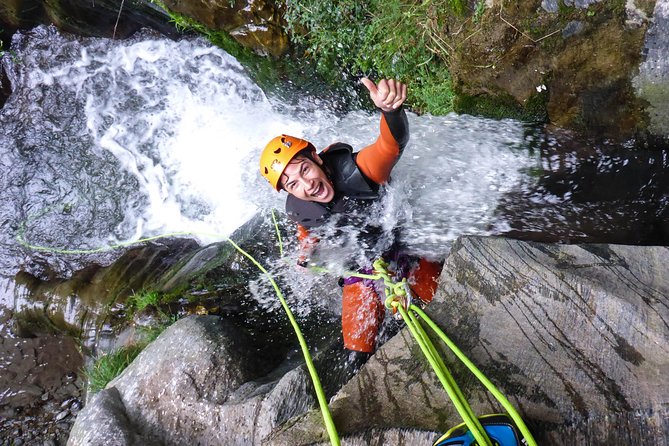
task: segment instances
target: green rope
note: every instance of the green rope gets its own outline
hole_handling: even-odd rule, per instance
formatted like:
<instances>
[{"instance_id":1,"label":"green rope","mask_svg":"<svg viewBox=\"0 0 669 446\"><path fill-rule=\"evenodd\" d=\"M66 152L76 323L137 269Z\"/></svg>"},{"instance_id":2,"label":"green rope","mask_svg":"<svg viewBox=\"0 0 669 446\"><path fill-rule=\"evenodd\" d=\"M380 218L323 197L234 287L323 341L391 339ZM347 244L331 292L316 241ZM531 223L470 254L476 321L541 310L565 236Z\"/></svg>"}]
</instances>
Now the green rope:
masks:
<instances>
[{"instance_id":1,"label":"green rope","mask_svg":"<svg viewBox=\"0 0 669 446\"><path fill-rule=\"evenodd\" d=\"M106 252L143 243L169 237L190 236L205 235L220 238L223 236L217 234L202 233L190 232L173 232L126 242L121 242L103 247L88 249L63 249L31 244L23 238L23 232L20 230L16 237L19 244L32 250L46 252L69 255L88 254L93 254Z\"/></svg>"},{"instance_id":2,"label":"green rope","mask_svg":"<svg viewBox=\"0 0 669 446\"><path fill-rule=\"evenodd\" d=\"M407 302L407 283L405 278L400 282L395 282L387 270L388 264L379 258L373 265L376 274L365 274L354 272L346 272L347 276L384 281L386 300L386 307L395 309L400 312L407 326L432 367L457 410L479 445L484 446L492 446L490 439L425 331L414 313L419 315L465 365L493 395L509 414L521 432L528 446L538 446L529 430L515 408L492 383L421 309ZM332 445L339 446L340 442L327 402L323 389L305 340L295 318L274 278L257 260L230 239L222 235L202 232L175 232L92 249L62 249L30 244L24 239L25 227L22 223L16 238L19 244L32 250L63 254L89 254L100 253L168 237L203 235L222 239L228 242L243 255L249 259L269 280L296 334L310 375L313 383L326 428ZM280 255L283 256L283 245L274 211L272 209L272 217L279 243ZM309 269L316 272L329 273L327 269L312 265Z\"/></svg>"},{"instance_id":3,"label":"green rope","mask_svg":"<svg viewBox=\"0 0 669 446\"><path fill-rule=\"evenodd\" d=\"M313 363L306 341L303 336L299 326L282 293L276 282L269 272L254 258L230 239L222 235L203 232L175 232L107 246L93 249L61 249L31 244L25 240L24 235L25 230L22 224L16 238L19 244L32 250L62 254L94 254L168 237L183 236L206 236L223 239L228 242L239 252L250 260L269 280L296 334L315 390L322 415L330 441L333 446L340 446L340 440L331 414L329 409L327 400L317 372Z\"/></svg>"},{"instance_id":4,"label":"green rope","mask_svg":"<svg viewBox=\"0 0 669 446\"><path fill-rule=\"evenodd\" d=\"M513 420L527 442L528 446L537 446L537 444L522 418L513 405L494 385L445 334L421 309L414 305L409 308L420 316L451 350L460 360L477 378L504 408Z\"/></svg>"},{"instance_id":5,"label":"green rope","mask_svg":"<svg viewBox=\"0 0 669 446\"><path fill-rule=\"evenodd\" d=\"M373 264L374 270L384 283L386 299L385 306L400 312L408 328L428 361L432 367L446 392L463 420L474 436L480 446L492 446L491 441L446 366L427 335L416 319L409 316L405 308L410 306L407 291L408 287L406 277L399 282L395 281L388 270L388 264L382 259L378 259Z\"/></svg>"},{"instance_id":6,"label":"green rope","mask_svg":"<svg viewBox=\"0 0 669 446\"><path fill-rule=\"evenodd\" d=\"M297 336L310 374L315 388L319 404L329 437L332 445L339 446L340 442L336 428L329 409L327 400L321 385L320 380L314 365L305 340L298 325L279 288L274 279L262 265L249 254L232 241L228 239L229 242L240 252L244 255L264 273L270 281L294 329Z\"/></svg>"},{"instance_id":7,"label":"green rope","mask_svg":"<svg viewBox=\"0 0 669 446\"><path fill-rule=\"evenodd\" d=\"M480 446L492 446L492 443L484 429L468 403L448 370L443 363L436 359L438 356L434 347L424 331L416 321L411 319L407 312L401 304L396 305L407 326L432 367L456 409Z\"/></svg>"},{"instance_id":8,"label":"green rope","mask_svg":"<svg viewBox=\"0 0 669 446\"><path fill-rule=\"evenodd\" d=\"M274 209L272 209L271 213L278 241L280 253L280 257L283 257L283 246L281 234L279 230L278 223L276 218Z\"/></svg>"},{"instance_id":9,"label":"green rope","mask_svg":"<svg viewBox=\"0 0 669 446\"><path fill-rule=\"evenodd\" d=\"M471 407L429 338L414 313L418 314L477 378L504 408L513 420L527 442L527 446L537 446L536 442L523 420L512 404L508 400L494 385L420 308L407 302L406 298L408 286L405 278L399 282L395 282L388 270L388 264L382 259L378 259L372 265L376 274L366 274L350 271L345 272L345 276L384 281L387 308L397 308L415 339L434 370L461 417L479 445L492 446L490 439ZM309 266L310 270L321 273L329 273L328 269L317 266ZM409 311L397 300L402 298L407 304ZM278 227L274 219L277 235L281 243Z\"/></svg>"},{"instance_id":10,"label":"green rope","mask_svg":"<svg viewBox=\"0 0 669 446\"><path fill-rule=\"evenodd\" d=\"M374 269L384 281L386 297L386 307L399 311L407 326L432 367L460 415L479 445L491 446L489 437L459 388L418 319L414 314L420 316L458 358L476 377L505 409L516 425L527 442L527 446L538 446L522 418L513 405L471 361L420 308L408 302L406 288L405 284L406 278L399 283L395 283L387 269L388 264L379 258L374 264Z\"/></svg>"},{"instance_id":11,"label":"green rope","mask_svg":"<svg viewBox=\"0 0 669 446\"><path fill-rule=\"evenodd\" d=\"M417 330L421 336L421 340L425 343L438 366L442 370L458 399L462 402L461 404L466 412L466 417L470 419L470 424L482 429L480 431L484 437L488 437L486 433L463 393L450 373L449 369L448 369L433 343L418 320L412 312L408 312L409 320Z\"/></svg>"}]
</instances>

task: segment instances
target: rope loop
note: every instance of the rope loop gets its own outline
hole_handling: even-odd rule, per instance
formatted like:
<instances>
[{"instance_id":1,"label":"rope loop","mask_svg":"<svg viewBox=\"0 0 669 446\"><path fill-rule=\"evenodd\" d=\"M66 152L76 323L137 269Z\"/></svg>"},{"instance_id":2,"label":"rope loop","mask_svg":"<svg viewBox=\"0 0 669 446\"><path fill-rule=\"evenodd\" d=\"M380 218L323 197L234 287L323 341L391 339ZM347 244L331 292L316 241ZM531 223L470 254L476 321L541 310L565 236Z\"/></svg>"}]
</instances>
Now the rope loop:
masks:
<instances>
[{"instance_id":1,"label":"rope loop","mask_svg":"<svg viewBox=\"0 0 669 446\"><path fill-rule=\"evenodd\" d=\"M378 259L373 264L374 271L379 278L383 280L384 284L384 293L386 297L384 304L386 308L392 310L395 317L401 319L401 316L397 308L400 305L407 310L411 304L411 295L407 279L403 278L401 281L397 282L392 274L388 269L389 264L382 259Z\"/></svg>"}]
</instances>

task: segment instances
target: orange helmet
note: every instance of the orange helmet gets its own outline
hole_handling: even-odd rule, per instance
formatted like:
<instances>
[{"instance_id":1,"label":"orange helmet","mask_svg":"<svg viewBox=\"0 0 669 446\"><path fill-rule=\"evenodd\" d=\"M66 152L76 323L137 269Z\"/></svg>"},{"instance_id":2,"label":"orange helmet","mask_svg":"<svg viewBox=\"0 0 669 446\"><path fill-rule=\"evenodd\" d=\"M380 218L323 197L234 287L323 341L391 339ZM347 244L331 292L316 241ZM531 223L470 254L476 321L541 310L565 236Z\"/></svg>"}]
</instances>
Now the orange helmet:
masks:
<instances>
[{"instance_id":1,"label":"orange helmet","mask_svg":"<svg viewBox=\"0 0 669 446\"><path fill-rule=\"evenodd\" d=\"M312 144L306 140L286 135L281 135L274 138L267 144L260 157L260 172L278 192L281 188L279 185L280 179L288 163L301 151L309 147L313 148Z\"/></svg>"}]
</instances>

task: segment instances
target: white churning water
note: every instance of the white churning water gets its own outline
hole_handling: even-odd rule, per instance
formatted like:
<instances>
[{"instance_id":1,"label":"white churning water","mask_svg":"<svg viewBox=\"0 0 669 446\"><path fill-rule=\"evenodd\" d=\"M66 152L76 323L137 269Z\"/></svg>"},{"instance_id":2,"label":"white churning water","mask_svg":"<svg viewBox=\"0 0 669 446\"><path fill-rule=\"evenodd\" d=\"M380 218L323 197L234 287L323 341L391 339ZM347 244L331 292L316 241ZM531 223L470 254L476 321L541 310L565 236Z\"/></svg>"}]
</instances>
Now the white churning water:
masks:
<instances>
[{"instance_id":1,"label":"white churning water","mask_svg":"<svg viewBox=\"0 0 669 446\"><path fill-rule=\"evenodd\" d=\"M356 111L339 117L316 99L301 102L299 109L269 98L252 82L235 59L201 39L174 41L146 33L124 42L104 39L78 39L61 35L51 28L38 28L17 39L18 61L10 64L14 89L36 93L35 106L42 108L29 119L42 120L39 132L50 132L49 136L31 137L40 141L36 150L49 151L45 141L69 139L67 150L54 170L75 176L92 164L103 164L105 175L91 173L59 196L57 189L45 194L44 208L60 201L71 203L76 196L87 196L95 213L93 200L114 202L120 211L113 227L93 241L85 234L67 241L83 247L175 231L193 231L228 235L261 208L283 208L283 196L273 192L259 175L257 158L265 142L280 132L308 138L319 148L340 140L359 148L372 142L378 134L379 114ZM412 141L395 169L383 208L378 215L386 229L402 224L404 241L419 251L437 256L461 233L485 233L491 229L493 211L500 196L518 183L523 169L538 163L527 152L523 126L515 121L495 121L455 115L436 117L410 115ZM68 109L78 111L67 126L58 121ZM17 142L31 135L13 135ZM105 215L96 215L91 221L104 220ZM201 237L204 242L214 241L215 237ZM30 208L39 209L40 203L32 202ZM52 226L54 232L63 230L58 225Z\"/></svg>"}]
</instances>

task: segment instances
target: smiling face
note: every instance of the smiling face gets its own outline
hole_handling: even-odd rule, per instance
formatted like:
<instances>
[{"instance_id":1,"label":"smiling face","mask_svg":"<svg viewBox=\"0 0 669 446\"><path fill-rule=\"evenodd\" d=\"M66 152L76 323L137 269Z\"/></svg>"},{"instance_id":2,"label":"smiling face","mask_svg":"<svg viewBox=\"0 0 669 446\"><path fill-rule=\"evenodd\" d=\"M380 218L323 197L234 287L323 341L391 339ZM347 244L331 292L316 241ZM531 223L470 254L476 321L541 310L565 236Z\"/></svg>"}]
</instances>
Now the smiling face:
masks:
<instances>
[{"instance_id":1,"label":"smiling face","mask_svg":"<svg viewBox=\"0 0 669 446\"><path fill-rule=\"evenodd\" d=\"M280 181L281 187L290 194L302 200L324 203L330 202L334 197L335 192L331 182L321 167L322 161L314 152L313 160L303 155L299 155L289 162L284 171Z\"/></svg>"}]
</instances>

